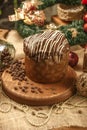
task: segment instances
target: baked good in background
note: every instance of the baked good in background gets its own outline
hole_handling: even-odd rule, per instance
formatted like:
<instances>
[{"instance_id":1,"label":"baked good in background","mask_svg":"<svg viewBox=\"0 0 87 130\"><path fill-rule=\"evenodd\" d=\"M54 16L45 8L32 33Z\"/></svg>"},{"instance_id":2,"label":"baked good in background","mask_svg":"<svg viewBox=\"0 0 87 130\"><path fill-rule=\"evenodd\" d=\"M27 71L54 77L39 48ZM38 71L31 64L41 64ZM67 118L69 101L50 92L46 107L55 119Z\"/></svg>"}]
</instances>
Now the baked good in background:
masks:
<instances>
[{"instance_id":1,"label":"baked good in background","mask_svg":"<svg viewBox=\"0 0 87 130\"><path fill-rule=\"evenodd\" d=\"M69 44L63 33L57 30L51 31L53 30L48 30L43 33L33 35L28 37L24 39L24 43L25 61L25 65L26 75L32 80L36 82L45 83L53 83L58 81L62 79L64 76L67 70L68 64L69 46Z\"/></svg>"},{"instance_id":2,"label":"baked good in background","mask_svg":"<svg viewBox=\"0 0 87 130\"><path fill-rule=\"evenodd\" d=\"M84 12L84 6L82 5L78 5L80 6L76 5L76 6L72 5L58 4L57 8L58 16L59 18L65 21L69 21L78 20L82 19Z\"/></svg>"},{"instance_id":3,"label":"baked good in background","mask_svg":"<svg viewBox=\"0 0 87 130\"><path fill-rule=\"evenodd\" d=\"M77 80L77 85L76 86L78 91L80 95L87 97L87 73L84 73L80 74L80 75Z\"/></svg>"}]
</instances>

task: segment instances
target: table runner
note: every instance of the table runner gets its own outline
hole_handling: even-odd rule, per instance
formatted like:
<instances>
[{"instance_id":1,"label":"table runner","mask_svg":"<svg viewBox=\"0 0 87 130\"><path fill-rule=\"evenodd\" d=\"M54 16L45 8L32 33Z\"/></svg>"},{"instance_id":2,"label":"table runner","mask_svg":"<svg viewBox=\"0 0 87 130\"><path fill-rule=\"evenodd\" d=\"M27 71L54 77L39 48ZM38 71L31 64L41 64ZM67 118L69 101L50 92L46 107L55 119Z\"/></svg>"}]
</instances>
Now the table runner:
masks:
<instances>
[{"instance_id":1,"label":"table runner","mask_svg":"<svg viewBox=\"0 0 87 130\"><path fill-rule=\"evenodd\" d=\"M40 107L42 106L37 107L27 106L25 104L23 105L17 103L7 97L2 90L2 88L0 84L0 130L46 130L54 128L57 128L65 126L76 126L87 127L87 98L81 96L77 93L71 97L71 98L66 101L62 103L55 104L52 106L48 106ZM15 45L16 49L16 51L18 47L21 51L20 54L17 52L16 57L20 58L18 57L24 56L23 51L23 47L21 41L23 42L23 39L18 37L15 37L16 36L18 36L17 32L13 30L13 31L10 32L10 35L8 35L7 40L11 42ZM84 52L83 48L79 47L80 46L76 46L72 48L71 49L77 53L79 57L79 61L78 65L74 68L78 76L82 73L83 59ZM14 36L14 40L14 42L12 42L12 36ZM11 41L10 39L9 37L11 37ZM20 48L21 45L21 49Z\"/></svg>"}]
</instances>

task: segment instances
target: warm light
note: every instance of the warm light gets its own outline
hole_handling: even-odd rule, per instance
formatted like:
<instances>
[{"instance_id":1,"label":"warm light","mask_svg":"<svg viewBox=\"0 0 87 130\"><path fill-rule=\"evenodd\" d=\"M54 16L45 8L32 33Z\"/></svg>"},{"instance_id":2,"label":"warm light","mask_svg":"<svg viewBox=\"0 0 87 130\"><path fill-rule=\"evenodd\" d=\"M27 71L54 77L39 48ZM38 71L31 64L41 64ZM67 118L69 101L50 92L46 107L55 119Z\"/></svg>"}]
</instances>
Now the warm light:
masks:
<instances>
[{"instance_id":1,"label":"warm light","mask_svg":"<svg viewBox=\"0 0 87 130\"><path fill-rule=\"evenodd\" d=\"M33 4L36 4L37 2L37 0L31 0L32 5Z\"/></svg>"}]
</instances>

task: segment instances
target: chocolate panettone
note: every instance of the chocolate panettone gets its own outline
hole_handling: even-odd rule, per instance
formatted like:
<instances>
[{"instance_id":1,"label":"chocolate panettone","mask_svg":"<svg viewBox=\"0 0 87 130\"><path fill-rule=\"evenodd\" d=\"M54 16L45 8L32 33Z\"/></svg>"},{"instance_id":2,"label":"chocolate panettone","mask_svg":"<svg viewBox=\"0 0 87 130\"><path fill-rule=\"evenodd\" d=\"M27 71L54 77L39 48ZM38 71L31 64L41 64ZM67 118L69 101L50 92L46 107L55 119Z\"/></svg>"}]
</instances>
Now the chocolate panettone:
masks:
<instances>
[{"instance_id":1,"label":"chocolate panettone","mask_svg":"<svg viewBox=\"0 0 87 130\"><path fill-rule=\"evenodd\" d=\"M32 80L36 82L45 83L53 83L58 81L62 79L64 76L67 70L68 64L69 45L69 44L63 33L57 30L56 31L50 30L48 30L43 33L33 35L28 37L24 39L24 43L25 61L25 68L27 76Z\"/></svg>"}]
</instances>

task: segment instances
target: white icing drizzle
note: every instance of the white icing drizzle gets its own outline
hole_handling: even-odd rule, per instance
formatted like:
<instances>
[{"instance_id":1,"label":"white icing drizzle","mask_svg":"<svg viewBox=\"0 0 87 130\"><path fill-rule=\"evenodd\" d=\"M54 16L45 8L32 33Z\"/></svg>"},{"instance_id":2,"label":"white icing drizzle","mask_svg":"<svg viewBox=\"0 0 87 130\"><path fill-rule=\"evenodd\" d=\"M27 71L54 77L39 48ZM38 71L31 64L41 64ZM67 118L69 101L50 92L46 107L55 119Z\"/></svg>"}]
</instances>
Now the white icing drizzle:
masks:
<instances>
[{"instance_id":1,"label":"white icing drizzle","mask_svg":"<svg viewBox=\"0 0 87 130\"><path fill-rule=\"evenodd\" d=\"M69 45L67 39L66 39L64 34L57 30L56 31L48 30L47 31L43 32L45 33L37 34L30 36L24 40L24 50L26 54L26 49L29 50L27 56L32 57L36 60L39 61L43 59L48 59L50 58L54 60L54 56L58 56L58 60L60 63L61 57L61 56L64 52L64 47L66 52L69 50Z\"/></svg>"}]
</instances>

